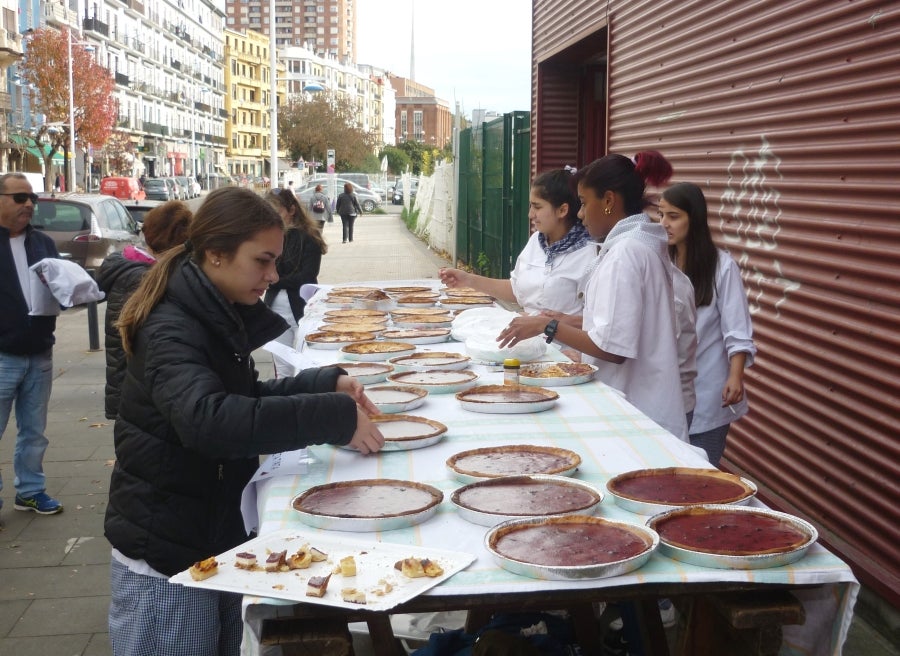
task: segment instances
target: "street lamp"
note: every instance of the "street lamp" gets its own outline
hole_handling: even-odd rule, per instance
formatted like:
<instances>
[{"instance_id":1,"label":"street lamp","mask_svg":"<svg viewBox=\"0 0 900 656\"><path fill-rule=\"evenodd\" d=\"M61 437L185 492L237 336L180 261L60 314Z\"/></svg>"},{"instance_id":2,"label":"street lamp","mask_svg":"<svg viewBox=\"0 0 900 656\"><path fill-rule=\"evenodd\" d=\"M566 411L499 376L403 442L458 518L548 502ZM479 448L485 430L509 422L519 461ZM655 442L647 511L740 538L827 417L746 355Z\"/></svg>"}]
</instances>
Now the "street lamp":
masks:
<instances>
[{"instance_id":1,"label":"street lamp","mask_svg":"<svg viewBox=\"0 0 900 656\"><path fill-rule=\"evenodd\" d=\"M192 142L191 146L192 168L191 174L196 181L198 177L197 168L196 128L196 101L192 100ZM199 92L202 94L210 90L207 87L203 86L199 88ZM207 178L207 187L209 182Z\"/></svg>"},{"instance_id":2,"label":"street lamp","mask_svg":"<svg viewBox=\"0 0 900 656\"><path fill-rule=\"evenodd\" d=\"M75 148L74 94L73 70L74 66L72 48L72 35L71 28L67 28L67 48L68 70L68 91L69 113L69 155L65 163L67 172L66 176L67 184L66 189L70 191L74 190L75 175L74 170Z\"/></svg>"}]
</instances>

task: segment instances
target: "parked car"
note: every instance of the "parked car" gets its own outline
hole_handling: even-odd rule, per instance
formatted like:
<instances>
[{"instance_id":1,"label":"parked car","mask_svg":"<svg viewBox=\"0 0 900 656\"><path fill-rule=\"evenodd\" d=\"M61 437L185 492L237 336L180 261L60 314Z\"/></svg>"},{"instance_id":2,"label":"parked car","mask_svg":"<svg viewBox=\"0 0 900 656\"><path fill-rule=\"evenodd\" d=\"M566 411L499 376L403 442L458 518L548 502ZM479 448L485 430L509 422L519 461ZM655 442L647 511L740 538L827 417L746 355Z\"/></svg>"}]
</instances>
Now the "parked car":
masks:
<instances>
[{"instance_id":1,"label":"parked car","mask_svg":"<svg viewBox=\"0 0 900 656\"><path fill-rule=\"evenodd\" d=\"M175 176L175 179L181 189L181 200L188 200L194 198L193 191L193 187L190 179L185 176Z\"/></svg>"},{"instance_id":2,"label":"parked car","mask_svg":"<svg viewBox=\"0 0 900 656\"><path fill-rule=\"evenodd\" d=\"M402 180L398 180L392 192L392 203L396 205L404 204L404 195L405 189ZM414 178L410 180L410 202L414 201L416 197L419 183L418 179Z\"/></svg>"},{"instance_id":3,"label":"parked car","mask_svg":"<svg viewBox=\"0 0 900 656\"><path fill-rule=\"evenodd\" d=\"M31 223L36 229L41 230L53 239L62 257L69 259L88 269L97 269L109 254L120 251L130 244L138 244L142 241L138 224L120 200L111 196L68 192L54 195L42 195L37 203Z\"/></svg>"},{"instance_id":4,"label":"parked car","mask_svg":"<svg viewBox=\"0 0 900 656\"><path fill-rule=\"evenodd\" d=\"M176 200L181 200L182 194L180 186L176 179L172 177L163 178L170 189L171 199Z\"/></svg>"},{"instance_id":5,"label":"parked car","mask_svg":"<svg viewBox=\"0 0 900 656\"><path fill-rule=\"evenodd\" d=\"M167 184L166 179L158 178L148 178L144 180L145 198L149 200L156 200L161 201L174 200L175 198L172 188Z\"/></svg>"},{"instance_id":6,"label":"parked car","mask_svg":"<svg viewBox=\"0 0 900 656\"><path fill-rule=\"evenodd\" d=\"M133 177L115 176L107 176L102 179L100 183L100 194L112 196L122 200L143 200L145 197L145 193L138 179Z\"/></svg>"},{"instance_id":7,"label":"parked car","mask_svg":"<svg viewBox=\"0 0 900 656\"><path fill-rule=\"evenodd\" d=\"M346 182L351 183L359 201L361 207L364 212L373 212L382 202L380 197L377 193L359 186L351 181L340 178L335 178L335 189L333 195L329 189L329 181L324 179L314 179L309 182L302 188L295 190L298 199L303 206L306 207L315 190L316 185L321 184L333 203L338 195L343 192L343 187Z\"/></svg>"},{"instance_id":8,"label":"parked car","mask_svg":"<svg viewBox=\"0 0 900 656\"><path fill-rule=\"evenodd\" d=\"M145 200L141 201L126 201L124 204L126 209L138 225L139 229L143 228L144 217L148 212L157 207L164 204L165 200ZM145 186L146 189L146 181Z\"/></svg>"},{"instance_id":9,"label":"parked car","mask_svg":"<svg viewBox=\"0 0 900 656\"><path fill-rule=\"evenodd\" d=\"M371 179L368 174L364 173L343 172L336 174L340 179L353 182L356 185L366 189L372 189L372 184ZM324 174L317 174L313 177L313 181L320 183L328 177Z\"/></svg>"}]
</instances>

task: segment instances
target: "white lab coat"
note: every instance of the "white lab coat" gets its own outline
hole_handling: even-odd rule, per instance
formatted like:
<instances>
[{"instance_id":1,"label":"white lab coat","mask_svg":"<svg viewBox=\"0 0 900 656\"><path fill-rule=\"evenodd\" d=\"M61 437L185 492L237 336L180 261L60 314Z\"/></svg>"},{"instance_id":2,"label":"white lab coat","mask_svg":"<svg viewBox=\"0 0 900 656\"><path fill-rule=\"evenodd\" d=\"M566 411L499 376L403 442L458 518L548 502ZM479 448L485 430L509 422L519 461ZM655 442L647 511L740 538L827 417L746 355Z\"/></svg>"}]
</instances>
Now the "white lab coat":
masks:
<instances>
[{"instance_id":1,"label":"white lab coat","mask_svg":"<svg viewBox=\"0 0 900 656\"><path fill-rule=\"evenodd\" d=\"M578 294L579 284L584 277L591 261L597 256L597 244L593 242L578 250L554 256L550 265L546 264L546 256L538 240L538 233L534 232L531 236L517 259L515 267L510 276L513 292L519 305L529 314L537 314L543 310L552 310L568 314L581 315L584 305Z\"/></svg>"},{"instance_id":2,"label":"white lab coat","mask_svg":"<svg viewBox=\"0 0 900 656\"><path fill-rule=\"evenodd\" d=\"M696 403L691 429L692 434L704 432L732 422L748 412L747 395L739 402L729 407L722 407L721 396L729 371L729 359L734 353L744 352L748 354L746 367L751 365L756 352L752 339L752 326L747 299L740 275L740 269L727 251L719 249L715 280L714 301L710 305L697 307L697 333L698 339L697 362L698 375L695 381Z\"/></svg>"},{"instance_id":3,"label":"white lab coat","mask_svg":"<svg viewBox=\"0 0 900 656\"><path fill-rule=\"evenodd\" d=\"M671 268L667 252L667 234L662 227L651 222L645 214L639 214L620 221L606 239L599 261L586 284L583 328L601 350L627 358L619 365L587 356L582 359L598 366L597 378L623 393L628 401L675 436L687 442L687 428L679 374L679 363L675 332L674 294Z\"/></svg>"}]
</instances>

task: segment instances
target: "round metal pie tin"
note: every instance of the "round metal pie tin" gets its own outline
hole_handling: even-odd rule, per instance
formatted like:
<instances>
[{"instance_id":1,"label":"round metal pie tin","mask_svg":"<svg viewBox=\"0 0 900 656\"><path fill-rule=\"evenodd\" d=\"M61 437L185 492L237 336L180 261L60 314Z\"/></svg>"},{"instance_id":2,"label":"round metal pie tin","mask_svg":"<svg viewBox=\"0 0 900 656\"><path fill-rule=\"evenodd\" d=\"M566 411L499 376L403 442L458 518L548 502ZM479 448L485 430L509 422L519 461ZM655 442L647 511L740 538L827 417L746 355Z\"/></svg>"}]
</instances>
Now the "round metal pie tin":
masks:
<instances>
[{"instance_id":1,"label":"round metal pie tin","mask_svg":"<svg viewBox=\"0 0 900 656\"><path fill-rule=\"evenodd\" d=\"M567 515L547 518L527 518L510 520L502 523L489 530L485 536L484 545L500 567L516 574L542 580L585 580L605 578L626 574L643 566L650 558L660 543L659 536L649 527L596 517L579 515ZM627 532L635 539L644 543L644 549L635 555L615 560L579 565L558 565L540 564L512 558L505 555L498 550L498 542L505 536L516 531L555 526L577 530L581 527L598 527ZM565 544L560 544L561 560L567 551Z\"/></svg>"},{"instance_id":2,"label":"round metal pie tin","mask_svg":"<svg viewBox=\"0 0 900 656\"><path fill-rule=\"evenodd\" d=\"M774 518L784 522L806 536L806 540L792 549L770 553L744 554L738 555L694 550L672 544L660 534L660 554L670 558L698 566L719 569L735 569L746 570L778 567L790 564L802 558L818 537L817 531L812 524L794 516L764 508L728 505L708 504L670 510L656 515L647 520L647 526L655 531L668 519L680 515L705 511L726 511L730 513L751 513L763 517ZM720 526L714 530L720 531L724 529Z\"/></svg>"}]
</instances>

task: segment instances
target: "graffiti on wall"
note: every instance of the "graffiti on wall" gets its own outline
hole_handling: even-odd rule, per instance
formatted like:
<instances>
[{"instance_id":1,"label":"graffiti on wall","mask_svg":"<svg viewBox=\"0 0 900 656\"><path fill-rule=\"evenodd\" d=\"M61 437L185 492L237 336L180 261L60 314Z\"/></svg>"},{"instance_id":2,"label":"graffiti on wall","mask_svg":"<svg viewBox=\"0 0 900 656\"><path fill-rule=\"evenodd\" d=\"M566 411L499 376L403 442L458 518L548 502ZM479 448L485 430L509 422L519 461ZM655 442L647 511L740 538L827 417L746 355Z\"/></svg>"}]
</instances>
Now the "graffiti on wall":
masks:
<instances>
[{"instance_id":1,"label":"graffiti on wall","mask_svg":"<svg viewBox=\"0 0 900 656\"><path fill-rule=\"evenodd\" d=\"M760 147L755 153L740 148L732 152L727 172L727 180L718 211L719 229L726 247L741 267L751 312L759 312L763 305L763 297L767 290L780 290L780 296L774 300L775 316L780 316L780 307L792 292L800 288L800 283L789 279L784 275L777 254L777 238L781 229L782 211L779 203L781 195L777 184L783 179L779 169L782 162L763 134Z\"/></svg>"}]
</instances>

